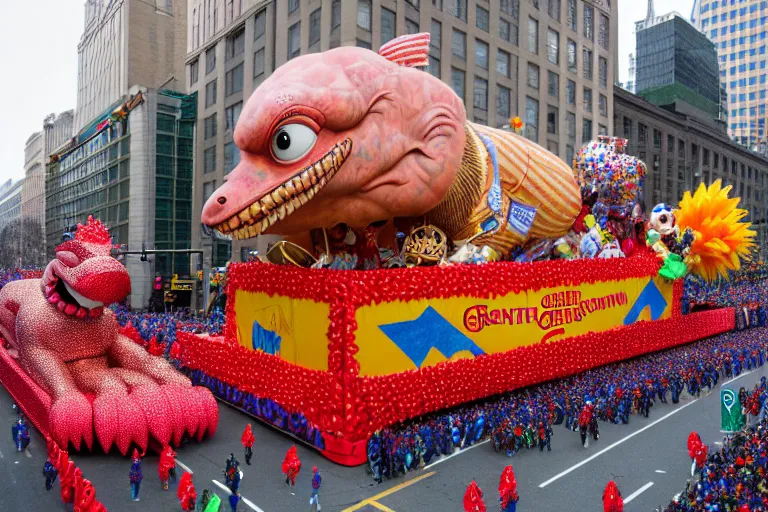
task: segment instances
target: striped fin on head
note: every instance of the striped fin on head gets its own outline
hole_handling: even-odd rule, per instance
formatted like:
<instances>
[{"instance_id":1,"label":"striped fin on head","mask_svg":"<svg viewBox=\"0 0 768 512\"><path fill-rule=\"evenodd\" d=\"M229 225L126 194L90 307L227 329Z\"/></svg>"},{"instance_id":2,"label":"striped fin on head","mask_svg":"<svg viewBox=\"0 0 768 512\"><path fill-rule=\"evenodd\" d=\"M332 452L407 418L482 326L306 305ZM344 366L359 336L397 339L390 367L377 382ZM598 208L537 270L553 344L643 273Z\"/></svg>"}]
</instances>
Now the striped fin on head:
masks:
<instances>
[{"instance_id":1,"label":"striped fin on head","mask_svg":"<svg viewBox=\"0 0 768 512\"><path fill-rule=\"evenodd\" d=\"M385 43L379 50L379 55L396 64L407 67L427 67L429 64L429 55L430 33L419 33L400 36Z\"/></svg>"}]
</instances>

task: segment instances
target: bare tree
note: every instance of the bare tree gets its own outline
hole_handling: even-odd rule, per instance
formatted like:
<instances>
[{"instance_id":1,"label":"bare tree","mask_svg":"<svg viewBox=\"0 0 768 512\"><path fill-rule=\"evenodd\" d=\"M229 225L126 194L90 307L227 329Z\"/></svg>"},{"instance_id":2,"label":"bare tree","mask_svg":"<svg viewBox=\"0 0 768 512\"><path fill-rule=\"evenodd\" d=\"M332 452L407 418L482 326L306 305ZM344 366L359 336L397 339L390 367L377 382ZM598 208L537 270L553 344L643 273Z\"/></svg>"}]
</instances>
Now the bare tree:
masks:
<instances>
[{"instance_id":1,"label":"bare tree","mask_svg":"<svg viewBox=\"0 0 768 512\"><path fill-rule=\"evenodd\" d=\"M0 232L0 268L22 267L42 267L47 263L45 255L45 242L42 227L39 221L31 219L17 219L6 225Z\"/></svg>"}]
</instances>

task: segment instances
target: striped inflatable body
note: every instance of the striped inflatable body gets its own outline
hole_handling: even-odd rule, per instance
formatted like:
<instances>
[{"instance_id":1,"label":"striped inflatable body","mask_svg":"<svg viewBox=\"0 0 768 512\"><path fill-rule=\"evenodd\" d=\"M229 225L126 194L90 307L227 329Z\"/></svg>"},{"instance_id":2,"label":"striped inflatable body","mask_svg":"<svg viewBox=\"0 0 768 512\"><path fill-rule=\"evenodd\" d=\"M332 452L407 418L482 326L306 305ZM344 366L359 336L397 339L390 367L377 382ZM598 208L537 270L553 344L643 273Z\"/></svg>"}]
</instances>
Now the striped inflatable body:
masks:
<instances>
[{"instance_id":1,"label":"striped inflatable body","mask_svg":"<svg viewBox=\"0 0 768 512\"><path fill-rule=\"evenodd\" d=\"M487 245L505 254L530 239L558 238L568 232L581 209L581 194L576 178L571 168L556 156L531 141L514 133L467 122L465 149L457 179L446 197L428 216L429 221L442 229L454 240L466 240L476 236L473 244ZM490 139L495 147L502 192L501 226L498 230L477 236L482 230L481 225L494 214L487 200L493 184L494 175L491 155L481 136ZM524 234L514 230L506 220L513 202L535 208L536 213L529 231Z\"/></svg>"}]
</instances>

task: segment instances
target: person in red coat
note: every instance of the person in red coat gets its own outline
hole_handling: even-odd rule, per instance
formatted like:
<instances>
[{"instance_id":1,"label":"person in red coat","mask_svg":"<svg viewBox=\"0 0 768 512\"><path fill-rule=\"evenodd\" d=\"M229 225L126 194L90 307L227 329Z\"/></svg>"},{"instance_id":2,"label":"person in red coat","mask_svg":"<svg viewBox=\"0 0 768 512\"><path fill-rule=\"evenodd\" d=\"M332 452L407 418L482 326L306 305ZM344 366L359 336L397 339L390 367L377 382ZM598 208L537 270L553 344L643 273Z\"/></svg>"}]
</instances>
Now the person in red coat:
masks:
<instances>
[{"instance_id":1,"label":"person in red coat","mask_svg":"<svg viewBox=\"0 0 768 512\"><path fill-rule=\"evenodd\" d=\"M286 477L286 484L293 488L295 485L295 480L299 473L301 468L301 463L298 457L295 444L287 452L284 460L282 464L282 470Z\"/></svg>"},{"instance_id":2,"label":"person in red coat","mask_svg":"<svg viewBox=\"0 0 768 512\"><path fill-rule=\"evenodd\" d=\"M486 507L483 501L483 493L474 480L469 485L465 493L463 503L465 512L486 512Z\"/></svg>"},{"instance_id":3,"label":"person in red coat","mask_svg":"<svg viewBox=\"0 0 768 512\"><path fill-rule=\"evenodd\" d=\"M605 488L603 495L604 512L623 512L623 507L624 503L620 493L614 481L610 481Z\"/></svg>"},{"instance_id":4,"label":"person in red coat","mask_svg":"<svg viewBox=\"0 0 768 512\"><path fill-rule=\"evenodd\" d=\"M245 460L247 465L251 465L252 450L255 440L250 422L246 427L241 437L241 441L245 449Z\"/></svg>"},{"instance_id":5,"label":"person in red coat","mask_svg":"<svg viewBox=\"0 0 768 512\"><path fill-rule=\"evenodd\" d=\"M516 504L519 498L519 497L516 491L517 484L513 469L511 465L505 466L505 468L501 476L499 486L500 504L502 512L516 512Z\"/></svg>"},{"instance_id":6,"label":"person in red coat","mask_svg":"<svg viewBox=\"0 0 768 512\"><path fill-rule=\"evenodd\" d=\"M184 473L180 480L177 492L177 496L180 501L181 507L184 512L191 512L195 510L196 501L197 497L195 488L192 479L192 475L189 473Z\"/></svg>"},{"instance_id":7,"label":"person in red coat","mask_svg":"<svg viewBox=\"0 0 768 512\"><path fill-rule=\"evenodd\" d=\"M166 445L161 452L158 465L158 473L164 490L168 490L168 483L170 478L176 481L176 472L175 474L176 463L175 458L176 454L170 446Z\"/></svg>"}]
</instances>

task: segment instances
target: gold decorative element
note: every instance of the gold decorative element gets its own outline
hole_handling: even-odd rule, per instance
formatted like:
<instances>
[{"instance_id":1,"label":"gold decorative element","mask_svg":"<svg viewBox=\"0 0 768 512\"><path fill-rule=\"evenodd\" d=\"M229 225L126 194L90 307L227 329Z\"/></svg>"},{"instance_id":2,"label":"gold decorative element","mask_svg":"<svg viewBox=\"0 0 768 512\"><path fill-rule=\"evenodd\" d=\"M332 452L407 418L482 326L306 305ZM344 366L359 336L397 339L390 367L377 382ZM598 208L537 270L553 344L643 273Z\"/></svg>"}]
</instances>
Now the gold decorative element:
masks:
<instances>
[{"instance_id":1,"label":"gold decorative element","mask_svg":"<svg viewBox=\"0 0 768 512\"><path fill-rule=\"evenodd\" d=\"M284 265L289 264L300 267L309 268L318 260L302 247L294 243L282 240L275 243L266 253L266 257L268 261L274 264Z\"/></svg>"},{"instance_id":2,"label":"gold decorative element","mask_svg":"<svg viewBox=\"0 0 768 512\"><path fill-rule=\"evenodd\" d=\"M406 266L431 265L435 265L443 263L447 254L448 240L444 232L435 226L430 225L426 225L414 229L408 236L405 241L403 248Z\"/></svg>"}]
</instances>

